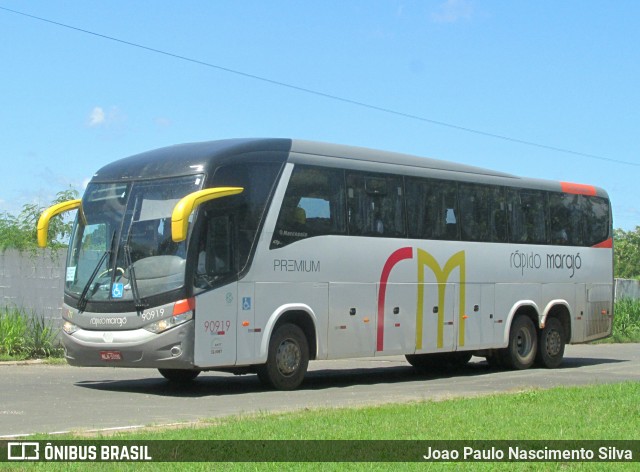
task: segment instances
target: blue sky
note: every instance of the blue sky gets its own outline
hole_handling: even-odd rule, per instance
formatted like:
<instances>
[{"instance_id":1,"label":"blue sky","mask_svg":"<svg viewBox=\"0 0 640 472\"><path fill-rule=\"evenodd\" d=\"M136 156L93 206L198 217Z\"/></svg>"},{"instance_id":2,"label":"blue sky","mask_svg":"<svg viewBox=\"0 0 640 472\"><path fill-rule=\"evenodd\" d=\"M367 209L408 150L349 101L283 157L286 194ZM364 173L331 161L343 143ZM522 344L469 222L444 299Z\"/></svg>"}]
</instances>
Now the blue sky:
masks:
<instances>
[{"instance_id":1,"label":"blue sky","mask_svg":"<svg viewBox=\"0 0 640 472\"><path fill-rule=\"evenodd\" d=\"M151 149L178 143L237 137L288 137L350 144L450 160L525 176L598 185L608 190L614 206L614 226L629 230L640 224L640 202L636 192L640 173L640 2L633 0L509 0L476 0L172 1L0 1L0 6L110 37L263 78L422 118L416 119L339 101L164 55L20 15L0 9L0 128L2 132L0 143L0 212L18 213L24 203L48 204L57 192L71 186L81 191L93 172L110 161ZM571 154L466 131L461 128L568 150Z\"/></svg>"}]
</instances>

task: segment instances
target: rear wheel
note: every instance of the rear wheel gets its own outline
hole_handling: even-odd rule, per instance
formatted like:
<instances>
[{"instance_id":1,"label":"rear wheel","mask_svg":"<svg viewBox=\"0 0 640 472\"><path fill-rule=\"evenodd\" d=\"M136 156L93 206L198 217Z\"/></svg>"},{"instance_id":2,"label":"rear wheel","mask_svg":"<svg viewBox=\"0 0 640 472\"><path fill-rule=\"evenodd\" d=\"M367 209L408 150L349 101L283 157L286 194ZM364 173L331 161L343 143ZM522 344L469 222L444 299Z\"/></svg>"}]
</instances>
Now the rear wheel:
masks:
<instances>
[{"instance_id":1,"label":"rear wheel","mask_svg":"<svg viewBox=\"0 0 640 472\"><path fill-rule=\"evenodd\" d=\"M178 369L158 369L159 373L168 380L173 383L180 384L188 383L192 381L200 374L200 370Z\"/></svg>"},{"instance_id":2,"label":"rear wheel","mask_svg":"<svg viewBox=\"0 0 640 472\"><path fill-rule=\"evenodd\" d=\"M565 336L562 324L557 318L548 318L545 324L545 327L540 334L537 357L537 361L542 365L548 368L556 368L562 363L565 346Z\"/></svg>"},{"instance_id":3,"label":"rear wheel","mask_svg":"<svg viewBox=\"0 0 640 472\"><path fill-rule=\"evenodd\" d=\"M502 351L502 363L506 366L511 368L520 370L529 368L534 362L536 358L537 348L537 334L535 326L531 320L526 316L521 315L516 317L513 321L510 332L509 344L506 350Z\"/></svg>"},{"instance_id":4,"label":"rear wheel","mask_svg":"<svg viewBox=\"0 0 640 472\"><path fill-rule=\"evenodd\" d=\"M304 333L296 324L283 324L272 334L269 345L268 356L266 364L258 366L256 370L261 381L265 384L279 390L292 390L296 388L302 383L307 370L309 359L309 353L308 342Z\"/></svg>"}]
</instances>

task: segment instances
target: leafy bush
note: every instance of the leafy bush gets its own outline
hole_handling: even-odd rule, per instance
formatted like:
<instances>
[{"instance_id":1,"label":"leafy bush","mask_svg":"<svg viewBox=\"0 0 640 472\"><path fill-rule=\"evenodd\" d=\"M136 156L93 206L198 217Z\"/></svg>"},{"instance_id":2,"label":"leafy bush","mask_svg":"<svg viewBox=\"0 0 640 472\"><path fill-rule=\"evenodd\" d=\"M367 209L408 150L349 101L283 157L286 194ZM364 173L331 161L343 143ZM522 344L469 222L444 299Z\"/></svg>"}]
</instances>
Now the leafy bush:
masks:
<instances>
[{"instance_id":1,"label":"leafy bush","mask_svg":"<svg viewBox=\"0 0 640 472\"><path fill-rule=\"evenodd\" d=\"M0 354L4 354L10 356L20 355L24 349L25 341L25 335L27 331L27 319L23 312L17 309L5 308L3 312L0 312Z\"/></svg>"},{"instance_id":2,"label":"leafy bush","mask_svg":"<svg viewBox=\"0 0 640 472\"><path fill-rule=\"evenodd\" d=\"M58 331L53 328L43 315L31 314L20 308L14 307L5 307L0 313L0 355L4 357L23 359L55 356L61 353L57 337Z\"/></svg>"},{"instance_id":3,"label":"leafy bush","mask_svg":"<svg viewBox=\"0 0 640 472\"><path fill-rule=\"evenodd\" d=\"M617 342L636 342L640 341L640 300L627 298L616 301L614 311L613 340Z\"/></svg>"},{"instance_id":4,"label":"leafy bush","mask_svg":"<svg viewBox=\"0 0 640 472\"><path fill-rule=\"evenodd\" d=\"M619 278L636 279L640 278L640 226L636 226L635 230L625 231L621 229L614 230L614 257L615 277Z\"/></svg>"},{"instance_id":5,"label":"leafy bush","mask_svg":"<svg viewBox=\"0 0 640 472\"><path fill-rule=\"evenodd\" d=\"M0 213L0 250L15 249L34 252L37 247L36 225L41 214L46 208L54 204L78 198L78 192L72 189L57 192L55 200L45 207L35 204L26 204L18 216L7 213ZM49 243L52 248L64 247L71 233L73 225L73 214L64 213L51 219L49 227Z\"/></svg>"}]
</instances>

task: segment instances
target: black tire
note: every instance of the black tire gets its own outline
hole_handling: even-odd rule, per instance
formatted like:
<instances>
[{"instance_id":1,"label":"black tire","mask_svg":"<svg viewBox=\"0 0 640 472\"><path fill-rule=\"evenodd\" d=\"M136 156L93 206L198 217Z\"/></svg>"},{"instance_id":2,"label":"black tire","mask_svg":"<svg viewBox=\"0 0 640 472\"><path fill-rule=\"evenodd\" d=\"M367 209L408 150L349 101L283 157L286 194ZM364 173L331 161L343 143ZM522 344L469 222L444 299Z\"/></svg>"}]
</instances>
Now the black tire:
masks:
<instances>
[{"instance_id":1,"label":"black tire","mask_svg":"<svg viewBox=\"0 0 640 472\"><path fill-rule=\"evenodd\" d=\"M545 327L541 332L538 342L538 350L536 359L539 364L547 368L555 368L562 364L565 346L565 333L561 322L556 318L550 318L546 320Z\"/></svg>"},{"instance_id":2,"label":"black tire","mask_svg":"<svg viewBox=\"0 0 640 472\"><path fill-rule=\"evenodd\" d=\"M537 331L531 319L526 316L521 315L516 317L513 321L510 331L509 344L506 350L502 351L502 362L505 366L513 369L522 370L531 367L536 359L537 349Z\"/></svg>"},{"instance_id":3,"label":"black tire","mask_svg":"<svg viewBox=\"0 0 640 472\"><path fill-rule=\"evenodd\" d=\"M465 367L469 362L471 360L472 354L470 351L461 351L452 353L448 356L448 360L450 365L452 369L460 369Z\"/></svg>"},{"instance_id":4,"label":"black tire","mask_svg":"<svg viewBox=\"0 0 640 472\"><path fill-rule=\"evenodd\" d=\"M180 384L184 384L192 382L200 373L200 370L178 369L158 369L159 373L168 380L173 383Z\"/></svg>"},{"instance_id":5,"label":"black tire","mask_svg":"<svg viewBox=\"0 0 640 472\"><path fill-rule=\"evenodd\" d=\"M417 370L423 372L437 370L441 370L441 364L436 360L436 355L432 354L414 354L410 355L404 355L408 363Z\"/></svg>"},{"instance_id":6,"label":"black tire","mask_svg":"<svg viewBox=\"0 0 640 472\"><path fill-rule=\"evenodd\" d=\"M256 370L260 380L266 385L279 390L294 390L302 383L307 370L309 359L309 350L307 338L304 333L296 324L283 324L275 330L271 337L268 350L268 356L266 364L258 366Z\"/></svg>"}]
</instances>

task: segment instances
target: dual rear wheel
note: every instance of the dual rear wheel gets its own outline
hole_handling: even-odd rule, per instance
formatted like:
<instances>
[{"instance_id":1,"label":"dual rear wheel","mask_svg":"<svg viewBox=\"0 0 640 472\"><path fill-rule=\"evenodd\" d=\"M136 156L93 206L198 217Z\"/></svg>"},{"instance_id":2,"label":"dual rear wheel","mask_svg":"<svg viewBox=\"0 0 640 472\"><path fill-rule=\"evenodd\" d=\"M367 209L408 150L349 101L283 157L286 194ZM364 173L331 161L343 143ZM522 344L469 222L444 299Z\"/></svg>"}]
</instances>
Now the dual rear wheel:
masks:
<instances>
[{"instance_id":1,"label":"dual rear wheel","mask_svg":"<svg viewBox=\"0 0 640 472\"><path fill-rule=\"evenodd\" d=\"M526 369L534 364L537 352L537 332L534 324L528 316L516 316L511 327L508 347L499 354L502 356L502 364L507 367L518 370Z\"/></svg>"},{"instance_id":2,"label":"dual rear wheel","mask_svg":"<svg viewBox=\"0 0 640 472\"><path fill-rule=\"evenodd\" d=\"M532 320L528 316L521 315L514 318L510 332L508 348L495 351L487 357L487 361L491 366L500 367L505 367L520 370L530 368L534 363L547 368L556 368L562 363L565 346L565 335L563 326L559 319L554 317L548 318L544 328L538 332Z\"/></svg>"},{"instance_id":3,"label":"dual rear wheel","mask_svg":"<svg viewBox=\"0 0 640 472\"><path fill-rule=\"evenodd\" d=\"M537 362L542 365L548 368L555 368L562 364L565 347L566 337L562 323L556 318L548 318L544 328L541 332L539 337L537 357Z\"/></svg>"}]
</instances>

